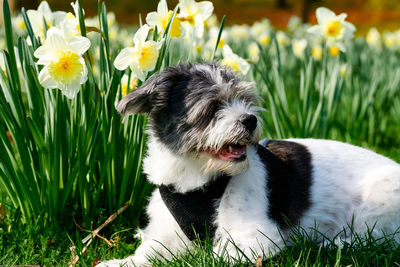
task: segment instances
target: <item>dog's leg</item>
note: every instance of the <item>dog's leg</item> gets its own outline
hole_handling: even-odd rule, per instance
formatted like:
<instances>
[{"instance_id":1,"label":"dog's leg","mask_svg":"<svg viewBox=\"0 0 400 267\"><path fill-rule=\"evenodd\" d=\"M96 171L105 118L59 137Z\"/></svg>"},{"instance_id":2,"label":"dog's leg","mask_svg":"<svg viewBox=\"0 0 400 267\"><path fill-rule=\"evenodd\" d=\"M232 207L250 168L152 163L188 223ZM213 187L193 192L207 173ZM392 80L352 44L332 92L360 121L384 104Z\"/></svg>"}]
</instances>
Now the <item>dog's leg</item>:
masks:
<instances>
[{"instance_id":1,"label":"dog's leg","mask_svg":"<svg viewBox=\"0 0 400 267\"><path fill-rule=\"evenodd\" d=\"M283 247L284 243L280 233L277 229L275 223L268 226L263 223L258 224L253 222L247 224L242 222L240 224L242 225L241 230L237 229L229 231L222 234L218 232L219 237L217 242L214 247L214 252L218 255L226 257L227 256L237 259L255 261L258 256L267 257L272 256L278 252Z\"/></svg>"},{"instance_id":2,"label":"dog's leg","mask_svg":"<svg viewBox=\"0 0 400 267\"><path fill-rule=\"evenodd\" d=\"M247 151L250 164L250 168L244 172L232 178L219 204L215 221L218 226L215 237L218 242L215 247L215 251L220 255L225 254L235 258L247 258L255 261L258 256L269 256L275 254L284 244L282 237L277 224L268 217L268 204L266 184L266 170L256 152L254 147L249 147Z\"/></svg>"},{"instance_id":3,"label":"dog's leg","mask_svg":"<svg viewBox=\"0 0 400 267\"><path fill-rule=\"evenodd\" d=\"M162 200L158 188L153 193L147 208L147 212L150 220L148 225L144 230L139 230L137 236L141 238L142 244L137 249L134 255L121 260L113 260L101 263L99 266L143 266L150 265L148 258L152 257L171 259L172 256L191 248L191 243L187 237L186 237Z\"/></svg>"}]
</instances>

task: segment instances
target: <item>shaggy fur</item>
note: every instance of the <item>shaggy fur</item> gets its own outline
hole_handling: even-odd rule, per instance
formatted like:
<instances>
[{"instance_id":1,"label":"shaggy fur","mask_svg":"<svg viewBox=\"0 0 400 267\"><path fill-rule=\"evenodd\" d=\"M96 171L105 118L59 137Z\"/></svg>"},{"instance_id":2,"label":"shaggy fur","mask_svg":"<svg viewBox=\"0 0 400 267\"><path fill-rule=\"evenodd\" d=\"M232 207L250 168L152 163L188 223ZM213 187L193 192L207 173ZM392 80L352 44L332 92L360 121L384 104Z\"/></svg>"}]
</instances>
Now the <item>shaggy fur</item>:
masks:
<instances>
[{"instance_id":1,"label":"shaggy fur","mask_svg":"<svg viewBox=\"0 0 400 267\"><path fill-rule=\"evenodd\" d=\"M117 107L120 114L148 113L149 119L148 131L149 135L147 155L144 160L144 170L149 180L158 187L153 193L147 208L149 223L145 229L137 231L143 242L134 255L122 260L114 260L101 263L102 266L143 265L148 263L147 257L161 255L170 259L171 253L179 253L191 248L194 235L193 229L204 239L205 231L209 233L215 245L215 252L227 256L238 257L236 246L254 261L258 255L270 256L277 252L296 225L308 232L315 228L329 238L334 238L338 233L344 241L348 238L345 233L353 232L364 234L370 227L374 236L380 237L387 233L394 233L400 225L400 165L371 151L336 141L305 139L296 139L276 141L259 140L262 128L257 114L261 109L257 105L252 83L245 82L229 70L216 64L184 64L169 68L163 72L152 76L144 85L121 100ZM226 250L220 250L221 246L226 246ZM322 237L317 242L324 242Z\"/></svg>"}]
</instances>

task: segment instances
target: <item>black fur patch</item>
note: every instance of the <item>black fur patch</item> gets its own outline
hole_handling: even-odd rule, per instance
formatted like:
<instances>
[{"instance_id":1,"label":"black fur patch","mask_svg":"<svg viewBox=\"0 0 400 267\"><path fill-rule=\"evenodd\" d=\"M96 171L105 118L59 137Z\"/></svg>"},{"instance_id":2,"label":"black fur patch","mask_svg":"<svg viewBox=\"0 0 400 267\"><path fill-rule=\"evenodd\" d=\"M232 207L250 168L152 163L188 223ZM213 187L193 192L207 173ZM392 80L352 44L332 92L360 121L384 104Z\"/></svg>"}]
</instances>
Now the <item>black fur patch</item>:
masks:
<instances>
[{"instance_id":1,"label":"black fur patch","mask_svg":"<svg viewBox=\"0 0 400 267\"><path fill-rule=\"evenodd\" d=\"M286 141L270 141L264 146L259 145L257 152L261 158L267 169L268 177L268 183L269 217L276 221L282 230L288 227L288 224L297 224L304 213L310 206L310 189L312 182L312 176L311 155L305 146L294 142Z\"/></svg>"},{"instance_id":2,"label":"black fur patch","mask_svg":"<svg viewBox=\"0 0 400 267\"><path fill-rule=\"evenodd\" d=\"M184 233L190 240L194 240L197 234L201 240L205 240L207 233L211 239L214 237L216 229L215 225L213 223L213 217L216 213L216 208L215 204L222 196L231 177L226 175L216 178L215 180L201 188L196 190L183 193L176 192L173 186L169 186L161 185L159 188L162 199Z\"/></svg>"}]
</instances>

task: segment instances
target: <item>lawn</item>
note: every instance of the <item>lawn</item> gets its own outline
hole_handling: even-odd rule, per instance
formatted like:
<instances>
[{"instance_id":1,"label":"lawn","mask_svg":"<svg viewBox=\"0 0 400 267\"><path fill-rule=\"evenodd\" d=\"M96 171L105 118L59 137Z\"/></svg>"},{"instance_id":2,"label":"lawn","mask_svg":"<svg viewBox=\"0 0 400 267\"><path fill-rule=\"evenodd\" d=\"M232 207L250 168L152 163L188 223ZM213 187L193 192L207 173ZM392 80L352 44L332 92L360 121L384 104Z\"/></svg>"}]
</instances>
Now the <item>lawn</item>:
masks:
<instances>
[{"instance_id":1,"label":"lawn","mask_svg":"<svg viewBox=\"0 0 400 267\"><path fill-rule=\"evenodd\" d=\"M79 0L69 10L56 12L44 2L35 10L23 10L14 16L10 15L7 1L3 1L4 23L0 32L0 155L0 265L91 265L102 260L125 257L133 254L140 241L134 238L135 229L147 224L143 211L152 188L142 173L141 163L146 150L146 115L137 115L122 119L114 108L115 104L130 91L138 87L154 73L181 62L217 61L231 68L247 80L255 82L257 92L260 96L259 105L265 109L260 114L264 128L263 138L318 138L339 140L366 147L400 162L400 32L380 32L372 28L366 36L353 35L353 28L346 23L324 34L310 33L310 25L303 24L295 17L290 20L286 30L277 30L266 18L249 25L224 26L226 17L218 19L210 14L191 15L176 7L149 17L140 16L138 25L123 27L118 24L118 15L108 13L105 3L98 3L98 16L90 18L84 16L84 7ZM337 247L333 240L323 245L315 244L313 235L297 234L277 256L263 260L263 265L326 265L330 266L349 265L400 266L400 249L389 236L381 241L368 236L355 236L352 243ZM210 243L197 241L195 250L183 255L174 255L172 263L153 260L154 265L193 266L250 265L248 261L228 261L213 255ZM92 240L87 237L105 222L104 226ZM122 207L127 208L120 214L114 214ZM112 214L116 215L111 222L107 220ZM343 35L342 29L352 32Z\"/></svg>"}]
</instances>

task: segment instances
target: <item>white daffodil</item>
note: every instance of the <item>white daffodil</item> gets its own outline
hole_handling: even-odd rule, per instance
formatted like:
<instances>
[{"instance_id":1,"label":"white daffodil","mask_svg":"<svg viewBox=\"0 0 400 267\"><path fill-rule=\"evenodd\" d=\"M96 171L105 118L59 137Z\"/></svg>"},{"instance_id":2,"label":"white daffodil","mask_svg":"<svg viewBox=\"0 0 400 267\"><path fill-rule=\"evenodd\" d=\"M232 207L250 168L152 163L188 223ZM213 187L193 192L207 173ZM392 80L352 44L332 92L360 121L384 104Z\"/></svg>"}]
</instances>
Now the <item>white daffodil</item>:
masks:
<instances>
[{"instance_id":1,"label":"white daffodil","mask_svg":"<svg viewBox=\"0 0 400 267\"><path fill-rule=\"evenodd\" d=\"M366 40L368 44L372 47L377 48L381 48L381 35L377 29L375 28L370 28L366 37Z\"/></svg>"},{"instance_id":2,"label":"white daffodil","mask_svg":"<svg viewBox=\"0 0 400 267\"><path fill-rule=\"evenodd\" d=\"M14 48L14 53L16 58L16 62L18 74L22 91L27 91L26 81L25 78L20 61L19 51L17 47L15 45ZM0 52L0 71L3 72L4 76L7 77L6 63L5 62L4 54ZM0 85L5 88L8 87L4 82L6 81L2 80L2 75L0 75Z\"/></svg>"},{"instance_id":3,"label":"white daffodil","mask_svg":"<svg viewBox=\"0 0 400 267\"><path fill-rule=\"evenodd\" d=\"M312 49L312 54L313 58L317 61L320 61L322 58L323 53L323 49L322 49L321 45L317 44L318 45L314 45Z\"/></svg>"},{"instance_id":4,"label":"white daffodil","mask_svg":"<svg viewBox=\"0 0 400 267\"><path fill-rule=\"evenodd\" d=\"M305 39L302 39L298 40L293 40L292 43L292 48L294 55L300 58L303 58L304 56L304 52L307 46L307 40Z\"/></svg>"},{"instance_id":5,"label":"white daffodil","mask_svg":"<svg viewBox=\"0 0 400 267\"><path fill-rule=\"evenodd\" d=\"M137 88L137 79L131 75L130 80L129 79L129 76L126 74L124 74L121 80L121 97L127 96L126 95L130 92L129 91ZM128 83L128 79L129 80L129 85Z\"/></svg>"},{"instance_id":6,"label":"white daffodil","mask_svg":"<svg viewBox=\"0 0 400 267\"><path fill-rule=\"evenodd\" d=\"M210 29L211 28L215 27L219 27L220 26L218 20L217 15L213 14L205 21L205 26Z\"/></svg>"},{"instance_id":7,"label":"white daffodil","mask_svg":"<svg viewBox=\"0 0 400 267\"><path fill-rule=\"evenodd\" d=\"M224 65L230 67L234 72L240 71L243 75L247 74L250 68L250 67L249 63L244 60L244 59L233 53L232 49L227 45L226 44L223 48L223 58L221 62L223 66Z\"/></svg>"},{"instance_id":8,"label":"white daffodil","mask_svg":"<svg viewBox=\"0 0 400 267\"><path fill-rule=\"evenodd\" d=\"M354 32L356 29L354 25L346 21L347 14L343 13L337 16L335 13L328 9L323 7L321 7L316 10L316 16L318 21L318 25L314 25L308 29L308 32L312 33L316 35L322 36L329 42L335 42L339 41L353 38Z\"/></svg>"},{"instance_id":9,"label":"white daffodil","mask_svg":"<svg viewBox=\"0 0 400 267\"><path fill-rule=\"evenodd\" d=\"M155 28L157 25L157 28L160 34L164 33L173 14L173 11L168 9L167 3L166 0L160 0L160 1L157 8L157 12L152 12L148 14L146 18L146 22L151 26ZM181 21L176 15L174 19L172 22L170 29L170 36L175 38L183 36L184 32L184 29L181 23Z\"/></svg>"},{"instance_id":10,"label":"white daffodil","mask_svg":"<svg viewBox=\"0 0 400 267\"><path fill-rule=\"evenodd\" d=\"M51 89L56 88L60 89L68 98L73 98L78 93L81 84L84 84L87 80L87 75L88 71L84 60L82 56L89 48L91 43L88 38L80 36L71 37L69 41L66 40L63 33L58 29L52 26L47 32L47 38L45 43L34 52L35 57L39 59L37 63L39 65L45 65L39 74L39 81L43 87Z\"/></svg>"},{"instance_id":11,"label":"white daffodil","mask_svg":"<svg viewBox=\"0 0 400 267\"><path fill-rule=\"evenodd\" d=\"M69 36L76 36L81 35L81 32L79 20L78 5L78 0L74 3L71 2L71 6L73 7L74 13L68 12L65 17L65 18L61 24L61 27L68 37Z\"/></svg>"},{"instance_id":12,"label":"white daffodil","mask_svg":"<svg viewBox=\"0 0 400 267\"><path fill-rule=\"evenodd\" d=\"M149 26L145 24L137 31L133 39L134 47L128 47L123 49L117 56L114 62L114 66L119 70L124 70L129 67L130 67L135 77L142 81L145 79L145 72L153 70L156 64L161 46L161 42L150 41L152 40L146 41L149 30Z\"/></svg>"},{"instance_id":13,"label":"white daffodil","mask_svg":"<svg viewBox=\"0 0 400 267\"><path fill-rule=\"evenodd\" d=\"M210 17L212 13L214 8L212 2L208 1L195 2L194 0L180 0L179 3L180 12L179 17L180 19L188 29L193 29L194 36L199 38L203 36L204 30L204 22Z\"/></svg>"},{"instance_id":14,"label":"white daffodil","mask_svg":"<svg viewBox=\"0 0 400 267\"><path fill-rule=\"evenodd\" d=\"M219 27L214 27L210 29L208 33L209 37L209 39L207 42L207 47L211 50L215 49L215 48L219 33L220 30ZM219 42L217 47L218 49L217 51L219 54L225 44L227 44L228 35L227 32L223 31L222 31Z\"/></svg>"},{"instance_id":15,"label":"white daffodil","mask_svg":"<svg viewBox=\"0 0 400 267\"><path fill-rule=\"evenodd\" d=\"M383 35L383 40L386 47L392 50L395 50L399 48L400 46L400 40L399 35L400 37L400 31L398 32L384 32Z\"/></svg>"},{"instance_id":16,"label":"white daffodil","mask_svg":"<svg viewBox=\"0 0 400 267\"><path fill-rule=\"evenodd\" d=\"M279 47L281 48L290 44L290 39L283 31L279 31L276 33L276 37Z\"/></svg>"},{"instance_id":17,"label":"white daffodil","mask_svg":"<svg viewBox=\"0 0 400 267\"><path fill-rule=\"evenodd\" d=\"M329 50L329 52L331 55L331 56L335 57L339 55L340 51L344 52L346 51L344 46L340 43L336 43L336 44L333 43L328 46Z\"/></svg>"},{"instance_id":18,"label":"white daffodil","mask_svg":"<svg viewBox=\"0 0 400 267\"><path fill-rule=\"evenodd\" d=\"M12 17L13 30L14 29L15 29L17 34L20 35L25 35L27 31L27 30L24 19L23 18L22 14L18 14L17 16Z\"/></svg>"},{"instance_id":19,"label":"white daffodil","mask_svg":"<svg viewBox=\"0 0 400 267\"><path fill-rule=\"evenodd\" d=\"M258 44L254 42L252 42L248 47L248 53L249 57L252 61L257 62L259 58L260 50Z\"/></svg>"},{"instance_id":20,"label":"white daffodil","mask_svg":"<svg viewBox=\"0 0 400 267\"><path fill-rule=\"evenodd\" d=\"M257 39L259 36L267 34L270 35L270 32L272 28L269 20L264 18L260 21L258 21L254 22L252 26L250 28L250 32L253 38Z\"/></svg>"},{"instance_id":21,"label":"white daffodil","mask_svg":"<svg viewBox=\"0 0 400 267\"><path fill-rule=\"evenodd\" d=\"M232 39L234 41L238 41L248 39L250 31L249 26L244 24L245 25L234 25L230 27L229 31L229 35Z\"/></svg>"},{"instance_id":22,"label":"white daffodil","mask_svg":"<svg viewBox=\"0 0 400 267\"><path fill-rule=\"evenodd\" d=\"M287 28L289 32L293 33L299 28L303 25L302 22L301 18L297 16L292 16L289 20L287 27Z\"/></svg>"},{"instance_id":23,"label":"white daffodil","mask_svg":"<svg viewBox=\"0 0 400 267\"><path fill-rule=\"evenodd\" d=\"M341 76L346 76L344 75L348 74L348 67L346 63L344 63L340 65L340 67L339 71Z\"/></svg>"},{"instance_id":24,"label":"white daffodil","mask_svg":"<svg viewBox=\"0 0 400 267\"><path fill-rule=\"evenodd\" d=\"M27 13L30 22L34 31L35 35L41 38L43 41L45 36L45 31L44 20L46 21L46 25L48 29L53 26L58 26L60 22L64 20L66 16L66 12L60 11L52 12L47 2L43 0L39 5L37 10L28 10Z\"/></svg>"}]
</instances>

